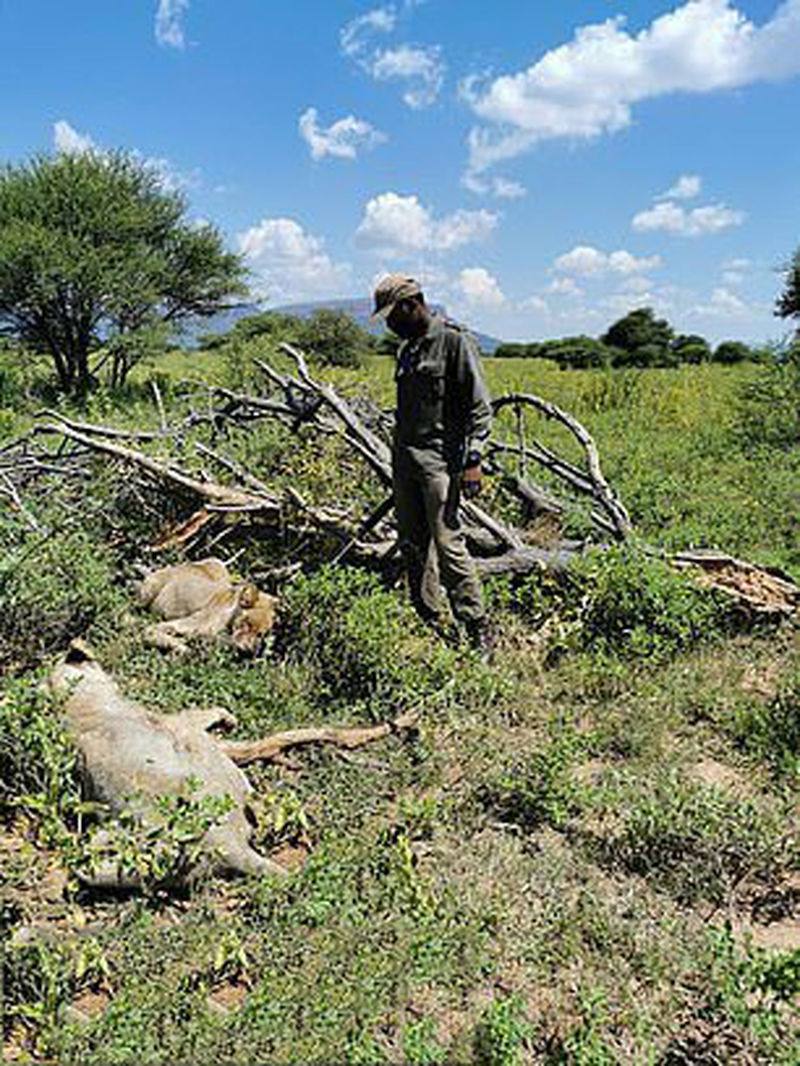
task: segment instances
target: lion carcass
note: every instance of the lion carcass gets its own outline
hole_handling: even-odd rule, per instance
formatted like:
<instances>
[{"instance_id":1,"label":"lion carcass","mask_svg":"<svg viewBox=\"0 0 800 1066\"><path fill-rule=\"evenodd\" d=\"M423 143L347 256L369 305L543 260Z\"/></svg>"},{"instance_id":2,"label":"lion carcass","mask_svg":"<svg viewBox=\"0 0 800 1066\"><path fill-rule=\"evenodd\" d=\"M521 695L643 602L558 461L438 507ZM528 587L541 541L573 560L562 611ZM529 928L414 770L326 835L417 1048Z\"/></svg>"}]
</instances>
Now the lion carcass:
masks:
<instances>
[{"instance_id":1,"label":"lion carcass","mask_svg":"<svg viewBox=\"0 0 800 1066\"><path fill-rule=\"evenodd\" d=\"M159 569L146 576L139 588L139 600L165 620L148 627L144 635L147 642L164 649L182 652L187 649L186 640L196 637L212 639L223 636L242 652L254 654L274 625L278 600L249 583L234 583L225 565L218 559L211 558L201 561L184 563Z\"/></svg>"},{"instance_id":2,"label":"lion carcass","mask_svg":"<svg viewBox=\"0 0 800 1066\"><path fill-rule=\"evenodd\" d=\"M79 750L94 795L116 812L128 809L145 821L154 796L181 794L196 786L196 797L229 797L234 806L217 825L211 827L201 841L217 868L248 874L285 874L284 869L255 851L249 844L254 820L248 801L251 787L245 775L218 746L207 730L217 722L233 723L233 717L221 709L191 710L168 716L160 715L125 697L111 676L99 664L89 649L75 641L66 656L56 665L50 677L51 690L65 696L64 707L68 728ZM90 884L107 887L138 887L136 878L127 878L113 865L86 878Z\"/></svg>"}]
</instances>

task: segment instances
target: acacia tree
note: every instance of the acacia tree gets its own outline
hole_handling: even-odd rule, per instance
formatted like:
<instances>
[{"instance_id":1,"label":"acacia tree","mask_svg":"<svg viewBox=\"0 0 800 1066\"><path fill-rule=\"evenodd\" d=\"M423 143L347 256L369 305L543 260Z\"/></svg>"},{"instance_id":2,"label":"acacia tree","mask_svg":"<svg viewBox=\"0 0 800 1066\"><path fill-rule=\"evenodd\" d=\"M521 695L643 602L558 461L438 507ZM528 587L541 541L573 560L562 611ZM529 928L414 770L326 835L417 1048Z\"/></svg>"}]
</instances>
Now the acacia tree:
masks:
<instances>
[{"instance_id":1,"label":"acacia tree","mask_svg":"<svg viewBox=\"0 0 800 1066\"><path fill-rule=\"evenodd\" d=\"M800 338L800 248L798 248L785 268L785 286L776 303L776 314L783 318L794 318L798 320L797 334Z\"/></svg>"},{"instance_id":2,"label":"acacia tree","mask_svg":"<svg viewBox=\"0 0 800 1066\"><path fill-rule=\"evenodd\" d=\"M93 382L99 359L91 366L91 354L102 348L101 360L112 366L112 376L119 384L146 347L146 336L188 317L209 315L220 309L230 297L246 294L244 263L238 255L225 250L219 232L211 225L192 226L185 218L186 202L180 194L165 190L156 172L144 163L125 154L88 153L35 158L29 163L0 170L0 329L52 358L62 391L85 392Z\"/></svg>"}]
</instances>

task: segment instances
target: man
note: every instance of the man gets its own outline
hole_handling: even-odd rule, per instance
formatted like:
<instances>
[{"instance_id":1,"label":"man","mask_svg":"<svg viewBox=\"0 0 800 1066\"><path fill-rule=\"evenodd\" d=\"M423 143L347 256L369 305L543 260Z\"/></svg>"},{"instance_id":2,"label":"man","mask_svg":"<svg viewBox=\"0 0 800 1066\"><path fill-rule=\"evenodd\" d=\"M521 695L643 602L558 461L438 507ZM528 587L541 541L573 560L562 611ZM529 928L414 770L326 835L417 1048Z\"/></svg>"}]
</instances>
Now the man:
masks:
<instances>
[{"instance_id":1,"label":"man","mask_svg":"<svg viewBox=\"0 0 800 1066\"><path fill-rule=\"evenodd\" d=\"M426 304L421 288L413 278L396 274L385 276L376 287L374 318L381 318L402 340L396 363L397 405L393 450L394 503L401 545L408 572L412 604L423 619L434 624L439 613L439 580L446 588L454 617L464 625L472 645L486 654L489 650L489 639L479 577L468 551L458 517L460 493L469 499L478 494L482 484L481 448L490 431L491 408L475 341L459 326L432 313Z\"/></svg>"}]
</instances>

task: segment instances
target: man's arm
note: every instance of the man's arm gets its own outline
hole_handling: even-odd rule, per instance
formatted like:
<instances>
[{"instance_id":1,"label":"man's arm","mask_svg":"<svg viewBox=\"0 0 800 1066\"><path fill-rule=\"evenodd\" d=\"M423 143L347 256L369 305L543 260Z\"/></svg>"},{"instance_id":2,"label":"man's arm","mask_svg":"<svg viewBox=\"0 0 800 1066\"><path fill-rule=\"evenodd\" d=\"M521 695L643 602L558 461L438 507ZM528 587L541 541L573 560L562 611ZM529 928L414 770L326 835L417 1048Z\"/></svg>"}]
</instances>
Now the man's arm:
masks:
<instances>
[{"instance_id":1,"label":"man's arm","mask_svg":"<svg viewBox=\"0 0 800 1066\"><path fill-rule=\"evenodd\" d=\"M481 490L482 476L481 460L483 446L490 433L492 414L488 389L483 375L478 348L473 339L466 333L458 332L458 348L455 353L455 381L458 389L464 424L464 438L465 456L462 483L464 494L467 498L477 495Z\"/></svg>"}]
</instances>

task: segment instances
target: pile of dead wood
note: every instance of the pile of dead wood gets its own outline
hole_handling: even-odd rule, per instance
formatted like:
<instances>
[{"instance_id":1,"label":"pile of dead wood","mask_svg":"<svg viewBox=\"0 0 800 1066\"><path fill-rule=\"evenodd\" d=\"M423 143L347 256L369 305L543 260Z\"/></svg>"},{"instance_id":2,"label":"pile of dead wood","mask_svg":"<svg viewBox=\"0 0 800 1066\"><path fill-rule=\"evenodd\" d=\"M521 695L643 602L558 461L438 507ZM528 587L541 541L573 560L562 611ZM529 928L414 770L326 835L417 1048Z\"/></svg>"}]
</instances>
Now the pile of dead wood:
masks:
<instances>
[{"instance_id":1,"label":"pile of dead wood","mask_svg":"<svg viewBox=\"0 0 800 1066\"><path fill-rule=\"evenodd\" d=\"M238 525L268 533L290 529L335 545L329 561L349 560L379 567L389 564L397 548L391 501L391 416L362 398L350 402L330 384L314 380L304 354L288 343L280 346L294 363L295 373L282 372L263 360L256 360L265 388L258 394L242 393L218 386L206 388L203 406L171 425L156 385L153 389L161 427L156 432L132 432L72 420L52 411L42 411L32 432L0 449L0 493L34 530L40 525L25 494L43 478L83 479L89 476L84 462L89 455L103 455L129 478L137 477L182 500L182 520L166 529L149 549L152 553L181 545L190 555L202 536L203 551ZM523 506L525 521L518 526L497 517L473 501L462 501L460 513L470 550L483 574L526 573L540 569L563 571L587 546L625 541L633 534L626 508L603 474L598 449L591 435L575 417L554 404L530 393L514 393L494 400L494 412L509 411L513 418L498 420L511 429L503 439L493 436L486 449L487 464L500 472L500 487ZM203 422L214 429L216 443L230 427L274 419L295 434L337 437L363 462L384 489L386 499L367 513L358 500L348 500L335 507L318 507L292 487L276 490L219 448L195 442L197 462L192 469L169 455L192 427ZM791 614L800 602L800 589L785 576L718 553L683 552L671 559L676 567L697 569L704 584L723 589L752 611ZM531 415L557 423L573 436L583 461L566 460L530 431ZM578 542L563 536L564 517L579 499L585 502L593 535ZM531 472L541 470L558 491L539 483ZM299 568L303 560L286 559L288 570ZM163 454L150 454L155 443Z\"/></svg>"}]
</instances>

